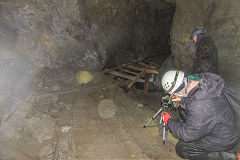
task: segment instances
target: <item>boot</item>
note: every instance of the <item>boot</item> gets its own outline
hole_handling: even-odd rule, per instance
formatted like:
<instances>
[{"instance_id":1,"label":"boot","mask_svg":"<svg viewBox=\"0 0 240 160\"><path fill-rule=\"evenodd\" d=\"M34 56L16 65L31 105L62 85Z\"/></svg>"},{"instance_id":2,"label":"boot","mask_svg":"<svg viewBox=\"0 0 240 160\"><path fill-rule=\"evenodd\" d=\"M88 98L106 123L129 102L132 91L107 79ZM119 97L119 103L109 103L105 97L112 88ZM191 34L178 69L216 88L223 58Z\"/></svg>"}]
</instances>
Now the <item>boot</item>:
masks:
<instances>
[{"instance_id":1,"label":"boot","mask_svg":"<svg viewBox=\"0 0 240 160\"><path fill-rule=\"evenodd\" d=\"M210 153L203 154L195 157L190 158L192 159L190 160L240 160L240 153L237 154L225 152L212 152Z\"/></svg>"}]
</instances>

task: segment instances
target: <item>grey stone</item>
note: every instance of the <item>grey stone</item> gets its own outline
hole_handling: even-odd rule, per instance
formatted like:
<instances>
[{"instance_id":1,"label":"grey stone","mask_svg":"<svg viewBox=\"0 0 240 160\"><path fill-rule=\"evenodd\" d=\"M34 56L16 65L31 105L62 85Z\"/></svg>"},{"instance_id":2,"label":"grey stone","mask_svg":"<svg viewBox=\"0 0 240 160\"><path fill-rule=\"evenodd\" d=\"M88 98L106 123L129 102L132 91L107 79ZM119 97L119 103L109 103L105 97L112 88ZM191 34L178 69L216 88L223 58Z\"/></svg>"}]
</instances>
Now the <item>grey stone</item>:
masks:
<instances>
[{"instance_id":1,"label":"grey stone","mask_svg":"<svg viewBox=\"0 0 240 160\"><path fill-rule=\"evenodd\" d=\"M41 159L45 159L44 160L48 158L52 158L51 157L53 153L53 145L52 144L48 144L42 148L41 149L39 154L39 158Z\"/></svg>"},{"instance_id":2,"label":"grey stone","mask_svg":"<svg viewBox=\"0 0 240 160\"><path fill-rule=\"evenodd\" d=\"M65 108L69 110L72 108L72 104L61 102L58 103L60 104L56 105L60 108Z\"/></svg>"},{"instance_id":3,"label":"grey stone","mask_svg":"<svg viewBox=\"0 0 240 160\"><path fill-rule=\"evenodd\" d=\"M140 109L141 108L144 106L142 103L138 103L137 105Z\"/></svg>"},{"instance_id":4,"label":"grey stone","mask_svg":"<svg viewBox=\"0 0 240 160\"><path fill-rule=\"evenodd\" d=\"M31 109L32 106L31 105L27 100L25 103L21 103L13 107L16 107L15 111L10 115L8 119L3 123L2 124L0 128L0 138L1 136L0 140L7 141L5 140L9 140L13 138L15 138L16 139L20 137L20 132L22 132L22 130L25 124L25 120L27 115Z\"/></svg>"},{"instance_id":5,"label":"grey stone","mask_svg":"<svg viewBox=\"0 0 240 160\"><path fill-rule=\"evenodd\" d=\"M61 108L57 105L52 105L49 109L48 107L48 112L53 113L57 113Z\"/></svg>"},{"instance_id":6,"label":"grey stone","mask_svg":"<svg viewBox=\"0 0 240 160\"><path fill-rule=\"evenodd\" d=\"M7 141L14 138L19 138L20 136L20 135L17 131L17 130L14 125L11 124L7 122L3 124L0 129L0 134L1 136L0 141Z\"/></svg>"},{"instance_id":7,"label":"grey stone","mask_svg":"<svg viewBox=\"0 0 240 160\"><path fill-rule=\"evenodd\" d=\"M63 126L61 129L62 132L65 133L69 132L69 131L71 128L71 126Z\"/></svg>"},{"instance_id":8,"label":"grey stone","mask_svg":"<svg viewBox=\"0 0 240 160\"><path fill-rule=\"evenodd\" d=\"M63 133L58 143L59 150L63 152L68 152L69 150L69 146L70 142L69 141L69 137L67 133Z\"/></svg>"},{"instance_id":9,"label":"grey stone","mask_svg":"<svg viewBox=\"0 0 240 160\"><path fill-rule=\"evenodd\" d=\"M55 129L56 121L52 118L50 116L46 115L46 116L40 118L36 117L33 117L27 120L26 124L25 129L26 130L30 131L35 139L40 143L44 142L44 141L52 139L54 137L54 133Z\"/></svg>"},{"instance_id":10,"label":"grey stone","mask_svg":"<svg viewBox=\"0 0 240 160\"><path fill-rule=\"evenodd\" d=\"M60 91L61 90L61 86L58 84L56 84L50 88L52 89L50 90L55 91Z\"/></svg>"},{"instance_id":11,"label":"grey stone","mask_svg":"<svg viewBox=\"0 0 240 160\"><path fill-rule=\"evenodd\" d=\"M72 157L69 155L67 154L69 153L65 153L60 151L59 154L58 160L71 160L74 158Z\"/></svg>"},{"instance_id":12,"label":"grey stone","mask_svg":"<svg viewBox=\"0 0 240 160\"><path fill-rule=\"evenodd\" d=\"M36 103L41 104L56 104L58 97L58 95L54 94L47 94L45 95L41 95L35 98Z\"/></svg>"},{"instance_id":13,"label":"grey stone","mask_svg":"<svg viewBox=\"0 0 240 160\"><path fill-rule=\"evenodd\" d=\"M72 106L72 104L67 103L63 102L59 102L56 104L54 104L50 106L52 107L48 108L48 112L52 113L56 113L61 109L66 108L67 110L71 110Z\"/></svg>"}]
</instances>

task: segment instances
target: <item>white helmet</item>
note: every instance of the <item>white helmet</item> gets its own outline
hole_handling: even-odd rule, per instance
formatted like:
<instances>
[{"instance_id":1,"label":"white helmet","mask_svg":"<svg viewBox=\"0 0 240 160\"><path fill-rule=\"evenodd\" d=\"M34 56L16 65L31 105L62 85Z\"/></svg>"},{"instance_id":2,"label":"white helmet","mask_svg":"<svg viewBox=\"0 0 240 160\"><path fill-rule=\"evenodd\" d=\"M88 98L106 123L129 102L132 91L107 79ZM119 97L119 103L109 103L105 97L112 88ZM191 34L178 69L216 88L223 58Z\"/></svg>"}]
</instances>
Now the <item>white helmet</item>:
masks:
<instances>
[{"instance_id":1,"label":"white helmet","mask_svg":"<svg viewBox=\"0 0 240 160\"><path fill-rule=\"evenodd\" d=\"M176 70L171 70L167 72L163 75L162 82L162 86L167 93L172 94L179 91L185 87L185 83L184 72Z\"/></svg>"}]
</instances>

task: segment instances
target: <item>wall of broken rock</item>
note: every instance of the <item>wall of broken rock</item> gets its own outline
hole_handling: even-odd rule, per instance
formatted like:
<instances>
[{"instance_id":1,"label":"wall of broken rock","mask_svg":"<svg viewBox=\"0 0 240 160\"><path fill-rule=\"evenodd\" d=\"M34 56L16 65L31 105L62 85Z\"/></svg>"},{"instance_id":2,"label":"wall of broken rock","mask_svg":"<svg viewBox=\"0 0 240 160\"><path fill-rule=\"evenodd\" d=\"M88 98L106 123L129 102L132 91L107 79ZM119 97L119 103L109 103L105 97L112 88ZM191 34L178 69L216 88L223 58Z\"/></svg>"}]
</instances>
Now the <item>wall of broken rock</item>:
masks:
<instances>
[{"instance_id":1,"label":"wall of broken rock","mask_svg":"<svg viewBox=\"0 0 240 160\"><path fill-rule=\"evenodd\" d=\"M11 1L4 1L0 2L1 12L0 23L1 31L1 42L3 47L9 52L9 47L17 55L25 58L38 67L48 67L50 68L63 66L67 66L80 69L95 70L100 70L107 66L117 65L135 59L140 59L144 57L155 55L160 53L169 52L168 39L174 12L174 8L171 4L154 0L129 1L129 0L118 1L106 0L48 0L44 1L38 0L15 0Z\"/></svg>"},{"instance_id":2,"label":"wall of broken rock","mask_svg":"<svg viewBox=\"0 0 240 160\"><path fill-rule=\"evenodd\" d=\"M240 5L238 0L221 1L215 0L207 0L197 1L183 0L181 1L176 1L176 8L172 27L171 32L171 48L172 56L164 63L164 67L161 69L164 71L171 68L178 68L190 73L192 72L192 67L194 48L189 38L192 31L195 27L202 26L206 28L208 35L214 39L215 43L218 48L219 58L218 60L219 64L219 74L227 81L233 82L240 83L240 62L239 64L240 56L240 50L239 46L240 36L240 29L239 27L240 21L239 17L240 13L239 9Z\"/></svg>"},{"instance_id":3,"label":"wall of broken rock","mask_svg":"<svg viewBox=\"0 0 240 160\"><path fill-rule=\"evenodd\" d=\"M64 67L74 71L83 70L100 70L134 60L163 53L170 52L168 41L174 10L173 4L167 1L149 0L100 0L10 0L0 1L0 104L0 118L10 109L29 95L37 84L47 74L50 69Z\"/></svg>"}]
</instances>

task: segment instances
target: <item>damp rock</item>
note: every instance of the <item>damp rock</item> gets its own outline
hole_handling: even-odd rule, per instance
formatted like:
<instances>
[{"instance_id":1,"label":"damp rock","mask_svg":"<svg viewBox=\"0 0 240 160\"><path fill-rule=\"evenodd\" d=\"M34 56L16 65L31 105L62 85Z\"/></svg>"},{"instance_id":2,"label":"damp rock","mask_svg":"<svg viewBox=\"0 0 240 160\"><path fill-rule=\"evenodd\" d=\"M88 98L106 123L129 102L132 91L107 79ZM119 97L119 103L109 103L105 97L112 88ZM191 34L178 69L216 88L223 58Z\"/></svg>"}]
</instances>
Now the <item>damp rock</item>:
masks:
<instances>
[{"instance_id":1,"label":"damp rock","mask_svg":"<svg viewBox=\"0 0 240 160\"><path fill-rule=\"evenodd\" d=\"M0 129L0 140L5 140L3 141L9 140L13 138L15 138L15 139L20 137L20 130L21 132L25 124L25 120L26 116L30 110L31 109L31 105L27 102L25 103L21 103L17 105L19 106L15 106L16 108L16 109L1 126Z\"/></svg>"},{"instance_id":2,"label":"damp rock","mask_svg":"<svg viewBox=\"0 0 240 160\"><path fill-rule=\"evenodd\" d=\"M137 104L138 107L141 108L144 106L142 103Z\"/></svg>"},{"instance_id":3,"label":"damp rock","mask_svg":"<svg viewBox=\"0 0 240 160\"><path fill-rule=\"evenodd\" d=\"M69 150L69 138L68 134L65 133L64 135L64 132L58 143L59 150L62 152L68 152Z\"/></svg>"},{"instance_id":4,"label":"damp rock","mask_svg":"<svg viewBox=\"0 0 240 160\"><path fill-rule=\"evenodd\" d=\"M52 95L41 95L35 98L35 102L39 104L56 104L58 97L58 95L50 94Z\"/></svg>"},{"instance_id":5,"label":"damp rock","mask_svg":"<svg viewBox=\"0 0 240 160\"><path fill-rule=\"evenodd\" d=\"M40 151L39 155L38 155L40 159L44 159L44 160L52 158L53 154L53 148L52 144L47 144L49 145L44 146Z\"/></svg>"},{"instance_id":6,"label":"damp rock","mask_svg":"<svg viewBox=\"0 0 240 160\"><path fill-rule=\"evenodd\" d=\"M51 90L55 92L58 91L62 90L61 89L61 86L59 84L55 84L55 85L51 87Z\"/></svg>"},{"instance_id":7,"label":"damp rock","mask_svg":"<svg viewBox=\"0 0 240 160\"><path fill-rule=\"evenodd\" d=\"M49 112L51 113L55 113L60 112L58 111L64 108L68 109L66 110L71 110L72 106L72 104L61 102L60 101L57 105L53 105L49 108Z\"/></svg>"},{"instance_id":8,"label":"damp rock","mask_svg":"<svg viewBox=\"0 0 240 160\"><path fill-rule=\"evenodd\" d=\"M4 123L3 123L0 129L0 132L1 136L0 141L5 141L9 140L13 138L18 138L20 136L16 130L15 126L11 124L8 122Z\"/></svg>"},{"instance_id":9,"label":"damp rock","mask_svg":"<svg viewBox=\"0 0 240 160\"><path fill-rule=\"evenodd\" d=\"M71 128L71 126L63 126L61 129L62 132L65 133L69 132L69 131Z\"/></svg>"},{"instance_id":10,"label":"damp rock","mask_svg":"<svg viewBox=\"0 0 240 160\"><path fill-rule=\"evenodd\" d=\"M61 108L57 105L53 105L47 110L51 113L57 113Z\"/></svg>"},{"instance_id":11,"label":"damp rock","mask_svg":"<svg viewBox=\"0 0 240 160\"><path fill-rule=\"evenodd\" d=\"M65 153L60 151L59 153L58 160L72 160L73 158L70 154L69 156L69 153ZM75 159L76 158L74 158L74 159Z\"/></svg>"},{"instance_id":12,"label":"damp rock","mask_svg":"<svg viewBox=\"0 0 240 160\"><path fill-rule=\"evenodd\" d=\"M54 136L54 134L56 122L53 118L47 115L44 117L40 117L42 118L37 117L33 117L27 120L26 127L25 125L25 130L27 130L32 133L33 137L40 143L44 142L44 141L52 139Z\"/></svg>"},{"instance_id":13,"label":"damp rock","mask_svg":"<svg viewBox=\"0 0 240 160\"><path fill-rule=\"evenodd\" d=\"M61 108L65 108L69 110L72 108L72 104L61 102L59 104L60 109Z\"/></svg>"}]
</instances>

